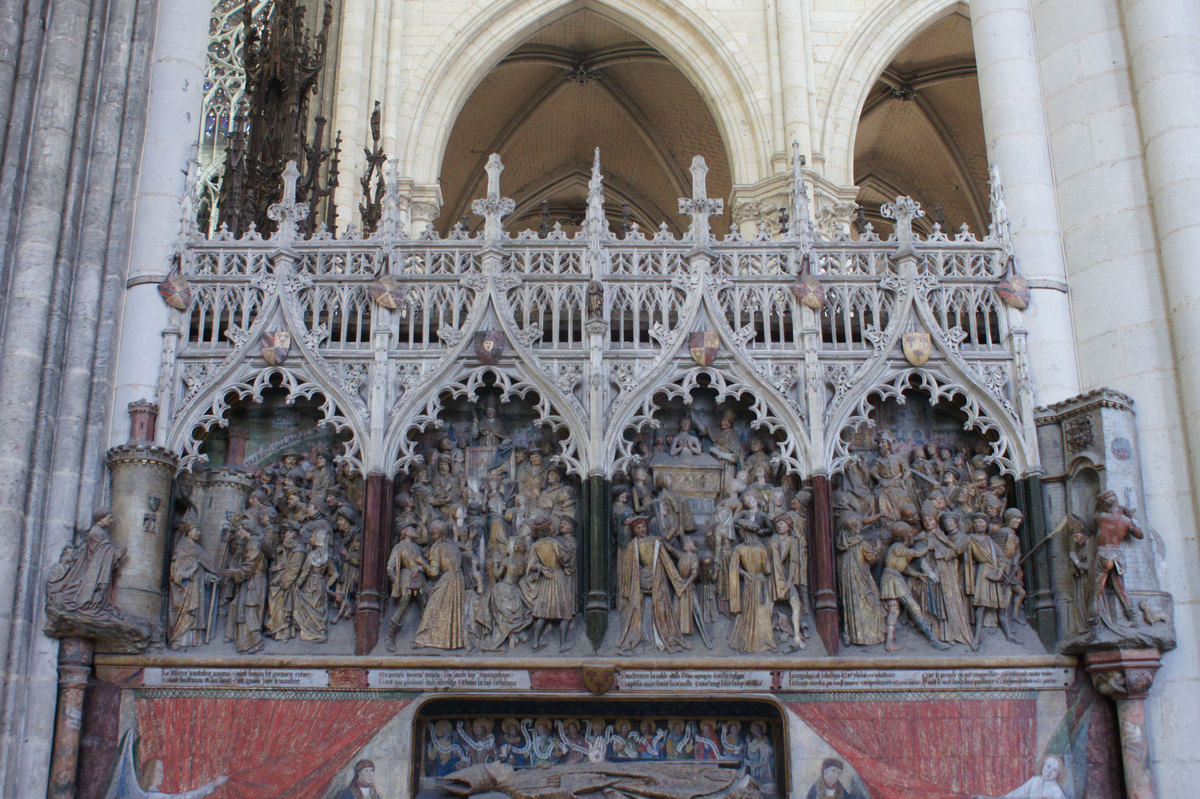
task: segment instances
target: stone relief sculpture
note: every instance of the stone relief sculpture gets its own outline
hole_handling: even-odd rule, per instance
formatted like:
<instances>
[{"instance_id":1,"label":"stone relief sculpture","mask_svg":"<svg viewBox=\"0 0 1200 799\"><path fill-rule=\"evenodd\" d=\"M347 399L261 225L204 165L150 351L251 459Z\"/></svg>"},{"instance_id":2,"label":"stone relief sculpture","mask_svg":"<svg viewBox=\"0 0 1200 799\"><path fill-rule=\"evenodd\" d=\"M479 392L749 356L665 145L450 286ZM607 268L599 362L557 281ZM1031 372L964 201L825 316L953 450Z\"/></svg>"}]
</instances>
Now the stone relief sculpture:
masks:
<instances>
[{"instance_id":1,"label":"stone relief sculpture","mask_svg":"<svg viewBox=\"0 0 1200 799\"><path fill-rule=\"evenodd\" d=\"M200 530L193 519L185 518L177 533L178 542L171 558L167 640L168 646L174 649L192 647L207 641L211 634L212 614L208 598L218 578L216 565L200 543Z\"/></svg>"}]
</instances>

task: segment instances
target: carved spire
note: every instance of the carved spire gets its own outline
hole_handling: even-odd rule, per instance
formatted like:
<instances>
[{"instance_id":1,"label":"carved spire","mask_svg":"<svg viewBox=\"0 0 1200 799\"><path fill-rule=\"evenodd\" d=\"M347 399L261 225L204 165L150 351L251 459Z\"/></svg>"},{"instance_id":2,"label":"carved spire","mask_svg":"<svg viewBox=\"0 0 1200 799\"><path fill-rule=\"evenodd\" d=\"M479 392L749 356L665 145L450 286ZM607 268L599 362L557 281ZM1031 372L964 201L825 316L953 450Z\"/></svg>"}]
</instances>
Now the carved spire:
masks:
<instances>
[{"instance_id":1,"label":"carved spire","mask_svg":"<svg viewBox=\"0 0 1200 799\"><path fill-rule=\"evenodd\" d=\"M600 168L600 148L596 147L594 153L594 158L588 190L587 207L584 228L591 242L598 245L600 240L608 234L608 225L604 209L604 199L603 180Z\"/></svg>"},{"instance_id":2,"label":"carved spire","mask_svg":"<svg viewBox=\"0 0 1200 799\"><path fill-rule=\"evenodd\" d=\"M692 198L679 198L679 213L691 215L690 236L697 245L703 246L707 244L710 238L709 217L723 212L723 200L708 198L706 194L706 177L708 169L702 155L695 155L690 170L692 174Z\"/></svg>"},{"instance_id":3,"label":"carved spire","mask_svg":"<svg viewBox=\"0 0 1200 799\"><path fill-rule=\"evenodd\" d=\"M792 162L791 210L787 234L789 238L800 242L803 250L807 250L812 241L813 229L808 192L803 177L803 168L806 164L806 156L800 153L799 143L794 141L792 147L793 151Z\"/></svg>"},{"instance_id":4,"label":"carved spire","mask_svg":"<svg viewBox=\"0 0 1200 799\"><path fill-rule=\"evenodd\" d=\"M914 237L912 227L912 220L925 216L918 202L907 196L896 197L895 203L887 203L881 206L880 211L884 217L896 220L896 238L898 246L897 254L901 256L914 254Z\"/></svg>"},{"instance_id":5,"label":"carved spire","mask_svg":"<svg viewBox=\"0 0 1200 799\"><path fill-rule=\"evenodd\" d=\"M504 234L501 220L515 209L515 202L510 198L502 197L500 189L500 176L504 169L500 155L494 152L489 158L485 168L488 178L487 198L472 201L472 212L485 218L484 239L488 242L498 242Z\"/></svg>"},{"instance_id":6,"label":"carved spire","mask_svg":"<svg viewBox=\"0 0 1200 799\"><path fill-rule=\"evenodd\" d=\"M991 226L991 234L1010 257L1013 253L1010 220L1008 215L1005 197L998 164L992 163L989 170Z\"/></svg>"}]
</instances>

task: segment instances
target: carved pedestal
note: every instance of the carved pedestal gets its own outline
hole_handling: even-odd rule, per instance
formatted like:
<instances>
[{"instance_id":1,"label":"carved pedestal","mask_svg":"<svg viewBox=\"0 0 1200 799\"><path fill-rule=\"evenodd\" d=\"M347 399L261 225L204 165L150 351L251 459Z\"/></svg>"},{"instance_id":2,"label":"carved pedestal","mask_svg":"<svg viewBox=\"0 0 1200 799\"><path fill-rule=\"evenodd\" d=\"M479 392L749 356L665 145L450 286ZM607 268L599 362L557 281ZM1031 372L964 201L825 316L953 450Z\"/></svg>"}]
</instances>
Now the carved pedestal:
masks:
<instances>
[{"instance_id":1,"label":"carved pedestal","mask_svg":"<svg viewBox=\"0 0 1200 799\"><path fill-rule=\"evenodd\" d=\"M1150 766L1149 735L1146 727L1145 700L1152 686L1155 672L1160 666L1161 653L1156 649L1138 649L1134 650L1107 650L1087 653L1084 658L1085 667L1098 692L1112 698L1116 703L1120 727L1120 736L1127 797L1131 799L1154 799L1155 793Z\"/></svg>"},{"instance_id":2,"label":"carved pedestal","mask_svg":"<svg viewBox=\"0 0 1200 799\"><path fill-rule=\"evenodd\" d=\"M125 611L151 620L159 619L161 614L163 571L168 540L168 518L170 514L171 486L177 463L176 456L163 448L148 444L130 443L109 449L108 462L112 477L112 487L114 524L111 533L114 543L128 551L118 571L116 604Z\"/></svg>"}]
</instances>

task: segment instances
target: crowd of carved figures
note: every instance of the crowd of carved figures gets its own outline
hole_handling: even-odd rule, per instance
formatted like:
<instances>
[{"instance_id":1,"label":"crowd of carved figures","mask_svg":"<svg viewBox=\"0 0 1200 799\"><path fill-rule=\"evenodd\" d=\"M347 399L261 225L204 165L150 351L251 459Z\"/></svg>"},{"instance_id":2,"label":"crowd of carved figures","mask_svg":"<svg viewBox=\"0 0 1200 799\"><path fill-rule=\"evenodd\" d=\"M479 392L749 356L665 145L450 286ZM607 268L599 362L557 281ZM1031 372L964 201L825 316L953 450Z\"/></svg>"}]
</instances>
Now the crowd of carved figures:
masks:
<instances>
[{"instance_id":1,"label":"crowd of carved figures","mask_svg":"<svg viewBox=\"0 0 1200 799\"><path fill-rule=\"evenodd\" d=\"M1013 627L1020 621L1025 594L1019 531L1024 520L1020 510L1008 506L1006 480L988 469L985 455L952 441L912 444L902 449L886 430L876 437L874 452L857 452L843 472L833 498L843 640L856 646L884 643L888 652L897 648L895 630L902 614L939 650L958 643L978 650L985 627L999 627L1009 641L1017 642Z\"/></svg>"},{"instance_id":2,"label":"crowd of carved figures","mask_svg":"<svg viewBox=\"0 0 1200 799\"><path fill-rule=\"evenodd\" d=\"M259 466L253 473L255 483L243 511L232 516L223 529L219 553L206 552L200 542L200 531L190 511L178 525L175 547L169 567L169 609L167 641L172 648L192 647L212 640L219 619L225 619L223 636L240 652L260 652L267 640L324 642L330 625L353 615L362 557L362 482L346 470L336 469L329 451L287 452L277 461Z\"/></svg>"},{"instance_id":3,"label":"crowd of carved figures","mask_svg":"<svg viewBox=\"0 0 1200 799\"><path fill-rule=\"evenodd\" d=\"M451 424L419 464L398 482L394 503L393 541L387 563L392 601L385 638L387 648L394 651L401 631L416 623L412 648L503 650L529 641L535 651L544 648L556 631L560 651L571 647L573 621L578 611L577 552L578 493L555 462L555 444L523 428L510 434L493 401L487 401L465 423Z\"/></svg>"},{"instance_id":4,"label":"crowd of carved figures","mask_svg":"<svg viewBox=\"0 0 1200 799\"><path fill-rule=\"evenodd\" d=\"M444 777L459 769L479 764L505 763L514 767L547 767L552 765L591 762L685 761L715 762L732 767L744 767L765 795L776 793L775 754L770 724L760 719L668 719L624 718L610 719L484 717L473 719L438 719L427 723L424 768L424 777Z\"/></svg>"}]
</instances>

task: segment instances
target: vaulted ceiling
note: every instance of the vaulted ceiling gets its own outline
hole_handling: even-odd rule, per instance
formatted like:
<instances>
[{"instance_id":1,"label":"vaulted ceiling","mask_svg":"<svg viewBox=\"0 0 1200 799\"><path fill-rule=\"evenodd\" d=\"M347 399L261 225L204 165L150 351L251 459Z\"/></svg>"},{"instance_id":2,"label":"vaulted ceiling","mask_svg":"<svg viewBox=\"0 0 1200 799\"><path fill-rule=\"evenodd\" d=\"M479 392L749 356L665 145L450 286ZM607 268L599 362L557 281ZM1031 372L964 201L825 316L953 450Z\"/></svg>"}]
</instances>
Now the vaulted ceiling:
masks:
<instances>
[{"instance_id":1,"label":"vaulted ceiling","mask_svg":"<svg viewBox=\"0 0 1200 799\"><path fill-rule=\"evenodd\" d=\"M978 235L986 231L989 209L986 149L969 17L964 9L951 14L916 38L894 59L872 89L862 111L855 146L855 180L860 189L858 200L868 219L879 228L891 229L891 222L879 218L879 204L893 201L900 194L914 197L928 216L921 226L927 229L937 219L951 235L965 222Z\"/></svg>"},{"instance_id":2,"label":"vaulted ceiling","mask_svg":"<svg viewBox=\"0 0 1200 799\"><path fill-rule=\"evenodd\" d=\"M716 123L698 91L659 51L601 15L584 8L542 28L503 59L472 93L456 121L442 166L443 212L436 225L444 233L465 216L468 229L478 229L482 221L470 213L471 200L486 195L484 166L490 153L499 152L503 158L502 193L516 201L517 209L505 222L510 231L539 228L544 208L551 226L557 221L568 231L576 229L584 213L594 148L599 147L605 183L606 210L614 230L619 230L625 217L650 232L664 222L678 235L687 221L678 214L678 198L691 196L690 164L694 155L704 155L708 166L708 196L727 198L732 188L728 160ZM727 231L726 219L713 219L714 232Z\"/></svg>"}]
</instances>

